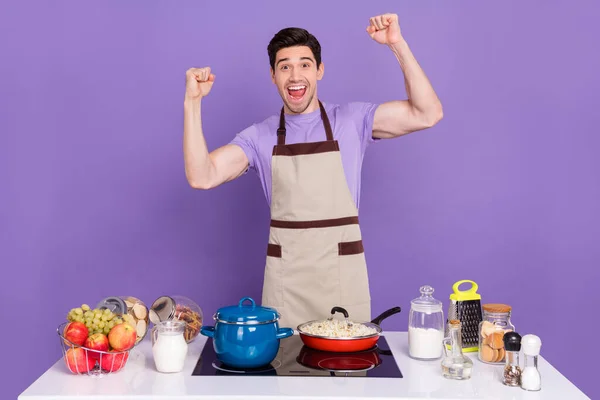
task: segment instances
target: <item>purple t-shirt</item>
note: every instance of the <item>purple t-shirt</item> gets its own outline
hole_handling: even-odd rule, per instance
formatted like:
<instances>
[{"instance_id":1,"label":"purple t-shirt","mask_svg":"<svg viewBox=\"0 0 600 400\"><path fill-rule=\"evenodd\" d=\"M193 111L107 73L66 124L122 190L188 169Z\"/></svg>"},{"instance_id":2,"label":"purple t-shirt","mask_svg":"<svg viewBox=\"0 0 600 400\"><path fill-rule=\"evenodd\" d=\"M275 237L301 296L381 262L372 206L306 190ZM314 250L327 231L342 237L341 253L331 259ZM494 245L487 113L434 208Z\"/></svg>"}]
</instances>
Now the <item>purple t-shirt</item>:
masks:
<instances>
[{"instance_id":1,"label":"purple t-shirt","mask_svg":"<svg viewBox=\"0 0 600 400\"><path fill-rule=\"evenodd\" d=\"M372 137L372 131L374 116L378 104L363 102L354 102L342 105L329 104L322 101L332 127L334 139L338 141L343 165L348 185L356 206L359 208L361 180L361 170L364 153L369 144L377 140ZM258 175L269 206L271 202L271 165L273 148L277 142L277 129L279 125L279 111L261 122L253 124L236 135L230 143L238 145L243 149L249 161L249 169L253 170ZM286 144L323 141L327 139L319 108L315 111L307 114L285 115L286 127Z\"/></svg>"}]
</instances>

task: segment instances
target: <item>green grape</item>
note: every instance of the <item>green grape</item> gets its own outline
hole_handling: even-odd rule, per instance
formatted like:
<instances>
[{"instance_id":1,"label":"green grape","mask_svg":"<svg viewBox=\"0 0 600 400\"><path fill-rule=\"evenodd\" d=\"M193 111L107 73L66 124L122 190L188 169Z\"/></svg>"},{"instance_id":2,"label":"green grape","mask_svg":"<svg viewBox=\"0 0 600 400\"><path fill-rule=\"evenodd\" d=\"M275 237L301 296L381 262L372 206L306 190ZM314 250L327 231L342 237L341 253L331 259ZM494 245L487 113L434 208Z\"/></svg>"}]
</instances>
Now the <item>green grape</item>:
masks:
<instances>
[{"instance_id":1,"label":"green grape","mask_svg":"<svg viewBox=\"0 0 600 400\"><path fill-rule=\"evenodd\" d=\"M103 332L104 334L108 335L109 331L110 333L110 328L107 326L105 326Z\"/></svg>"},{"instance_id":2,"label":"green grape","mask_svg":"<svg viewBox=\"0 0 600 400\"><path fill-rule=\"evenodd\" d=\"M108 317L105 313L105 315L102 315L101 320L104 321L108 321Z\"/></svg>"},{"instance_id":3,"label":"green grape","mask_svg":"<svg viewBox=\"0 0 600 400\"><path fill-rule=\"evenodd\" d=\"M83 314L83 310L81 308L77 308L76 307L75 312L77 315L81 315Z\"/></svg>"},{"instance_id":4,"label":"green grape","mask_svg":"<svg viewBox=\"0 0 600 400\"><path fill-rule=\"evenodd\" d=\"M111 313L110 309L107 308L106 307L103 311L104 314L107 314Z\"/></svg>"},{"instance_id":5,"label":"green grape","mask_svg":"<svg viewBox=\"0 0 600 400\"><path fill-rule=\"evenodd\" d=\"M106 324L104 321L100 321L100 323L98 325L99 328L104 328Z\"/></svg>"},{"instance_id":6,"label":"green grape","mask_svg":"<svg viewBox=\"0 0 600 400\"><path fill-rule=\"evenodd\" d=\"M114 319L115 315L116 314L111 313L111 314L107 316L107 321L110 321Z\"/></svg>"},{"instance_id":7,"label":"green grape","mask_svg":"<svg viewBox=\"0 0 600 400\"><path fill-rule=\"evenodd\" d=\"M93 317L93 312L92 312L88 310L88 311L85 312L84 315L86 318L90 318Z\"/></svg>"},{"instance_id":8,"label":"green grape","mask_svg":"<svg viewBox=\"0 0 600 400\"><path fill-rule=\"evenodd\" d=\"M115 325L114 320L110 321L109 321L107 326L108 326L109 329L112 329L114 326Z\"/></svg>"},{"instance_id":9,"label":"green grape","mask_svg":"<svg viewBox=\"0 0 600 400\"><path fill-rule=\"evenodd\" d=\"M84 311L89 311L90 309L89 305L85 304L82 304L81 309Z\"/></svg>"},{"instance_id":10,"label":"green grape","mask_svg":"<svg viewBox=\"0 0 600 400\"><path fill-rule=\"evenodd\" d=\"M84 318L82 316L78 316L77 319L77 321L82 323L84 322Z\"/></svg>"}]
</instances>

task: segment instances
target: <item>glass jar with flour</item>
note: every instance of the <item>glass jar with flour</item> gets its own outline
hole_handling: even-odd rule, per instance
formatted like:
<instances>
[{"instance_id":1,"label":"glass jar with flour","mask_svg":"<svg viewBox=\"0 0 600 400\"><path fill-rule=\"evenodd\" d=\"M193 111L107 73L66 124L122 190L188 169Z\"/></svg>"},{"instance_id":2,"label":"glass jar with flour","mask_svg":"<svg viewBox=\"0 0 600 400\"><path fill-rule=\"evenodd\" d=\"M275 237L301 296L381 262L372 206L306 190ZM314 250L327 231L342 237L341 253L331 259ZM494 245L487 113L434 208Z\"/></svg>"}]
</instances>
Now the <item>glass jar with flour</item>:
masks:
<instances>
[{"instance_id":1,"label":"glass jar with flour","mask_svg":"<svg viewBox=\"0 0 600 400\"><path fill-rule=\"evenodd\" d=\"M442 302L433 297L434 288L427 285L420 288L421 295L411 301L411 307L409 315L408 340L409 344L409 354L411 358L422 360L435 360L441 358L443 351L444 329L444 316L442 308Z\"/></svg>"}]
</instances>

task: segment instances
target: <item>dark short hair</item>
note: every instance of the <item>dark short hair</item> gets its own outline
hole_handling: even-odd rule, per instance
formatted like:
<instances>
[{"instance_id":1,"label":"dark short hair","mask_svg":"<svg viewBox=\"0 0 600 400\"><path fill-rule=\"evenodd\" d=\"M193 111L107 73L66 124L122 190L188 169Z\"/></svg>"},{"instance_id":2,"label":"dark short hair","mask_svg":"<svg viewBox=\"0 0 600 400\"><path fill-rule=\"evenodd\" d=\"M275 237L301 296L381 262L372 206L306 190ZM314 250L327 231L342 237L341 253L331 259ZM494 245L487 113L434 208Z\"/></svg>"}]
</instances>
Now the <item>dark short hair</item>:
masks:
<instances>
[{"instance_id":1,"label":"dark short hair","mask_svg":"<svg viewBox=\"0 0 600 400\"><path fill-rule=\"evenodd\" d=\"M275 61L277 52L284 48L296 46L306 46L310 48L314 56L318 68L321 62L321 46L317 39L305 29L292 27L288 27L281 30L272 38L267 48L271 67L275 69Z\"/></svg>"}]
</instances>

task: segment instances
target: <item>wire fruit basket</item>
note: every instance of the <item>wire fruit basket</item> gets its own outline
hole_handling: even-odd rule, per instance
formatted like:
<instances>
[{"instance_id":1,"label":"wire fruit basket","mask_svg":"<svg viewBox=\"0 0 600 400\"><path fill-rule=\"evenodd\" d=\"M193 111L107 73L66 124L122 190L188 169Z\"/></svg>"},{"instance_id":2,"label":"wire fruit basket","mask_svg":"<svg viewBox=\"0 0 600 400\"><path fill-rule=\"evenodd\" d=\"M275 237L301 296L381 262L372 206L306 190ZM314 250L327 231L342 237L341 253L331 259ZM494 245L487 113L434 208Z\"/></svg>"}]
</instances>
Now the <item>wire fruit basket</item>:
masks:
<instances>
[{"instance_id":1,"label":"wire fruit basket","mask_svg":"<svg viewBox=\"0 0 600 400\"><path fill-rule=\"evenodd\" d=\"M101 376L120 371L124 368L129 358L129 354L133 348L122 351L116 351L112 350L106 351L96 350L81 346L70 341L64 337L65 327L71 322L63 322L57 329L58 334L64 360L68 370L74 374L80 375Z\"/></svg>"}]
</instances>

